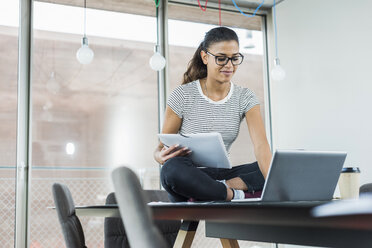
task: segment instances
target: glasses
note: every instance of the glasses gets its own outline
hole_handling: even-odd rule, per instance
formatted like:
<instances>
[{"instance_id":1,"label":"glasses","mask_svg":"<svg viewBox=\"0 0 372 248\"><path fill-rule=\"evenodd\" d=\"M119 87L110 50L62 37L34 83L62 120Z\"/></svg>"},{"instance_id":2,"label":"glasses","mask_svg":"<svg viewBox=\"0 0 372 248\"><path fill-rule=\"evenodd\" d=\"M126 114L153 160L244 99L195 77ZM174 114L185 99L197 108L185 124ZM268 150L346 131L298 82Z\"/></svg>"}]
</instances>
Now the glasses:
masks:
<instances>
[{"instance_id":1,"label":"glasses","mask_svg":"<svg viewBox=\"0 0 372 248\"><path fill-rule=\"evenodd\" d=\"M218 56L211 53L207 51L206 52L206 53L215 57L215 63L218 65L222 66L227 65L230 59L232 63L234 65L239 65L243 62L244 56L242 54L236 55L232 57L222 56Z\"/></svg>"}]
</instances>

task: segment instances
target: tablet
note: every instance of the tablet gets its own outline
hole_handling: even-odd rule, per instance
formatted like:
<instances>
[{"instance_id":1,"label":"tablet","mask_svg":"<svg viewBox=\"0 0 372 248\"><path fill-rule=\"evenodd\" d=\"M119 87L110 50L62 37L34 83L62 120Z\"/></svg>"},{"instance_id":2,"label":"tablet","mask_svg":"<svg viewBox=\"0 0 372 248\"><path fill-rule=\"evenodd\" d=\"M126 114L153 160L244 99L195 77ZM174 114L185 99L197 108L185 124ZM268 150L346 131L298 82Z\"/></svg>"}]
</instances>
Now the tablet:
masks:
<instances>
[{"instance_id":1,"label":"tablet","mask_svg":"<svg viewBox=\"0 0 372 248\"><path fill-rule=\"evenodd\" d=\"M220 133L199 133L197 134L158 134L160 141L166 146L171 146L175 144L178 144L183 147L188 147L192 151L189 155L193 162L195 164L200 167L224 168L231 169L231 164Z\"/></svg>"}]
</instances>

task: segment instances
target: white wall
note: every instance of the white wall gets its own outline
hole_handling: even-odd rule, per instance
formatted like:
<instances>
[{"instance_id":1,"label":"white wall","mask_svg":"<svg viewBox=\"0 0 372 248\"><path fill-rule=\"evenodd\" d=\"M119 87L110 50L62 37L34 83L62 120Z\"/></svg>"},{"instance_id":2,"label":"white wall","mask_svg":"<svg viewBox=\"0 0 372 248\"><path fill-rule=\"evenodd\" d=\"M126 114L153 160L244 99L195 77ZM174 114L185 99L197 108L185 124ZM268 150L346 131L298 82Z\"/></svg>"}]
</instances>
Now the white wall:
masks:
<instances>
[{"instance_id":1,"label":"white wall","mask_svg":"<svg viewBox=\"0 0 372 248\"><path fill-rule=\"evenodd\" d=\"M372 1L368 0L351 1L341 0L286 0L277 6L278 45L281 62L287 73L286 79L281 82L271 82L271 88L273 135L274 148L299 148L325 150L344 150L349 152L344 166L359 166L362 172L361 177L361 183L372 182L372 77L372 19L370 14L372 9ZM274 54L270 48L270 61Z\"/></svg>"}]
</instances>

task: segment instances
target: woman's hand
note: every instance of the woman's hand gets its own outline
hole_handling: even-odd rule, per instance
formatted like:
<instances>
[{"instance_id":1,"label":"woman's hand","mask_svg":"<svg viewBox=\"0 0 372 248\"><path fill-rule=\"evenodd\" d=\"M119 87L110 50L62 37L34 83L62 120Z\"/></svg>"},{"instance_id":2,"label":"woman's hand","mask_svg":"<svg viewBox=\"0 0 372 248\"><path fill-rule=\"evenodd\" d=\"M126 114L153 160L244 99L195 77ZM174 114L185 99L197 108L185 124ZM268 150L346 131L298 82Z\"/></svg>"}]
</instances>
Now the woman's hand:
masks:
<instances>
[{"instance_id":1,"label":"woman's hand","mask_svg":"<svg viewBox=\"0 0 372 248\"><path fill-rule=\"evenodd\" d=\"M158 163L159 161L162 165L163 164L168 160L171 158L178 156L186 156L190 154L192 152L186 147L181 147L177 144L178 145L173 145L169 147L163 146L158 155Z\"/></svg>"},{"instance_id":2,"label":"woman's hand","mask_svg":"<svg viewBox=\"0 0 372 248\"><path fill-rule=\"evenodd\" d=\"M160 164L164 164L168 159L178 156L184 156L188 155L191 151L186 147L181 147L178 145L173 145L169 147L165 146L160 142L159 143L154 152L154 157L156 161ZM162 131L163 134L175 134L179 132L181 126L182 120L169 106L167 106L165 112L165 116Z\"/></svg>"}]
</instances>

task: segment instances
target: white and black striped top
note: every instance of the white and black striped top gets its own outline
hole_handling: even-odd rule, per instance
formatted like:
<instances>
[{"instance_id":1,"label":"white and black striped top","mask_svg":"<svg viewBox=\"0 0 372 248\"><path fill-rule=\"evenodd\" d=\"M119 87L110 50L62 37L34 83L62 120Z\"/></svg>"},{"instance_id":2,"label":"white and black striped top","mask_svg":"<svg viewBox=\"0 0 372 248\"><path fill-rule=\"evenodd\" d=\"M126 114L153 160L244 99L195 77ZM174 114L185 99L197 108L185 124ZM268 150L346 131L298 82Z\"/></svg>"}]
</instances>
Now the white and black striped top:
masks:
<instances>
[{"instance_id":1,"label":"white and black striped top","mask_svg":"<svg viewBox=\"0 0 372 248\"><path fill-rule=\"evenodd\" d=\"M219 101L214 101L208 98L203 94L199 80L197 80L186 84L178 86L170 95L167 102L168 106L182 119L182 124L179 133L184 134L197 133L220 132L226 148L227 152L238 135L241 121L245 118L245 113L251 109L254 106L260 104L254 92L247 88L241 87L232 83L228 95L223 99Z\"/></svg>"}]
</instances>

